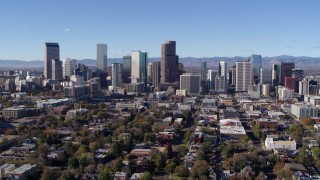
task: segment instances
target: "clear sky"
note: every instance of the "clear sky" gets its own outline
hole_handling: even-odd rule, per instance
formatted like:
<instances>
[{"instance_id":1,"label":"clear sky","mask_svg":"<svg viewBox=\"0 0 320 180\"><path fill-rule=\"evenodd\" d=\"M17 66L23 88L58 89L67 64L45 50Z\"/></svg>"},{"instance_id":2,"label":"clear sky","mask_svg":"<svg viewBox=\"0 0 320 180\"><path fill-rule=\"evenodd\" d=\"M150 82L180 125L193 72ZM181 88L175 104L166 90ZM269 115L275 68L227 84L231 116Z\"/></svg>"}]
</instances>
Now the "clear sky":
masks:
<instances>
[{"instance_id":1,"label":"clear sky","mask_svg":"<svg viewBox=\"0 0 320 180\"><path fill-rule=\"evenodd\" d=\"M245 56L255 53L264 56L287 55L320 57L320 0L218 0L74 0L0 0L0 59L42 60L44 56L44 42L58 42L60 46L60 52L61 60L68 57L77 59L96 58L96 43L108 43L108 57L121 57L135 50L147 51L150 57L160 57L160 44L167 40L177 40L177 52L180 57Z\"/></svg>"}]
</instances>

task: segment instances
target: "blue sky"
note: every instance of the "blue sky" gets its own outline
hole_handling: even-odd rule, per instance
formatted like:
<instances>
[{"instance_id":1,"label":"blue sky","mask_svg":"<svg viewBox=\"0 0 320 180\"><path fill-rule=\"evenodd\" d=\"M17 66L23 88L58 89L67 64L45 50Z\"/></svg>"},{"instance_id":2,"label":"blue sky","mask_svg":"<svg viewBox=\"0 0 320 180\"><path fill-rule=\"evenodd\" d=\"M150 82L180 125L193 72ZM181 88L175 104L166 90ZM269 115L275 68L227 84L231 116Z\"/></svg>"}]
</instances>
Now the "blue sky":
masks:
<instances>
[{"instance_id":1,"label":"blue sky","mask_svg":"<svg viewBox=\"0 0 320 180\"><path fill-rule=\"evenodd\" d=\"M140 50L147 51L150 57L160 57L160 44L167 40L177 40L177 52L180 57L245 56L255 53L264 56L287 55L320 57L320 0L264 0L161 0L155 1L149 0L51 0L0 0L0 59L42 60L44 56L44 42L59 42L60 48L61 60L68 57L78 59L89 58L96 59L96 43L108 43L108 57L121 57L129 53L133 50Z\"/></svg>"}]
</instances>

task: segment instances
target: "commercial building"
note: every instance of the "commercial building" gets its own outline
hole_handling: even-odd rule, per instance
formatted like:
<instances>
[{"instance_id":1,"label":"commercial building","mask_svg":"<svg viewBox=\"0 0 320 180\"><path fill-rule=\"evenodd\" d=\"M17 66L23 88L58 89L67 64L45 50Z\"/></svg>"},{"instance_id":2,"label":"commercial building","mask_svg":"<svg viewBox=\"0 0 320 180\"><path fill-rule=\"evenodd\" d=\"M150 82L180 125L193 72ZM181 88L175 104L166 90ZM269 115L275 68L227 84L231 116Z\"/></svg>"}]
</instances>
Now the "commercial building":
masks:
<instances>
[{"instance_id":1,"label":"commercial building","mask_svg":"<svg viewBox=\"0 0 320 180\"><path fill-rule=\"evenodd\" d=\"M248 89L249 85L253 84L253 72L252 63L247 61L242 61L244 62L237 61L236 64L236 91L248 91Z\"/></svg>"},{"instance_id":2,"label":"commercial building","mask_svg":"<svg viewBox=\"0 0 320 180\"><path fill-rule=\"evenodd\" d=\"M176 54L176 42L174 41L168 41L161 45L161 83L177 83L179 80L179 74L180 76L179 69L179 58Z\"/></svg>"},{"instance_id":3,"label":"commercial building","mask_svg":"<svg viewBox=\"0 0 320 180\"><path fill-rule=\"evenodd\" d=\"M262 59L261 55L258 55L252 54L250 58L249 59L250 63L251 61L253 72L253 82L254 84L258 84L260 81L260 70L262 67Z\"/></svg>"},{"instance_id":4,"label":"commercial building","mask_svg":"<svg viewBox=\"0 0 320 180\"><path fill-rule=\"evenodd\" d=\"M147 54L146 52L136 51L132 51L131 68L131 83L143 83L145 87L147 83Z\"/></svg>"},{"instance_id":5,"label":"commercial building","mask_svg":"<svg viewBox=\"0 0 320 180\"><path fill-rule=\"evenodd\" d=\"M296 84L296 79L293 77L285 77L285 82L284 83L285 87L286 87L290 89L295 90Z\"/></svg>"},{"instance_id":6,"label":"commercial building","mask_svg":"<svg viewBox=\"0 0 320 180\"><path fill-rule=\"evenodd\" d=\"M159 61L155 62L152 62L152 75L151 73L152 84L157 90L160 82L161 76L161 62Z\"/></svg>"},{"instance_id":7,"label":"commercial building","mask_svg":"<svg viewBox=\"0 0 320 180\"><path fill-rule=\"evenodd\" d=\"M187 90L187 94L190 95L199 95L201 91L200 84L200 75L186 74L182 74L184 75L180 75L180 90Z\"/></svg>"},{"instance_id":8,"label":"commercial building","mask_svg":"<svg viewBox=\"0 0 320 180\"><path fill-rule=\"evenodd\" d=\"M131 56L123 56L123 68L122 75L123 83L131 83L131 78L130 80L131 72Z\"/></svg>"},{"instance_id":9,"label":"commercial building","mask_svg":"<svg viewBox=\"0 0 320 180\"><path fill-rule=\"evenodd\" d=\"M207 62L206 61L202 61L201 63L200 72L201 77L201 81L205 81L207 78Z\"/></svg>"},{"instance_id":10,"label":"commercial building","mask_svg":"<svg viewBox=\"0 0 320 180\"><path fill-rule=\"evenodd\" d=\"M117 89L115 88L121 86L122 82L122 71L123 65L119 63L113 63L112 66L112 84L113 90Z\"/></svg>"},{"instance_id":11,"label":"commercial building","mask_svg":"<svg viewBox=\"0 0 320 180\"><path fill-rule=\"evenodd\" d=\"M303 81L299 81L299 94L302 95L309 95L309 85L310 87L309 81L305 80L301 80Z\"/></svg>"},{"instance_id":12,"label":"commercial building","mask_svg":"<svg viewBox=\"0 0 320 180\"><path fill-rule=\"evenodd\" d=\"M277 90L279 100L293 100L294 96L294 90L290 89L286 87L280 86L278 86L278 92Z\"/></svg>"},{"instance_id":13,"label":"commercial building","mask_svg":"<svg viewBox=\"0 0 320 180\"><path fill-rule=\"evenodd\" d=\"M63 76L62 63L59 59L52 59L52 80L61 81L63 80Z\"/></svg>"},{"instance_id":14,"label":"commercial building","mask_svg":"<svg viewBox=\"0 0 320 180\"><path fill-rule=\"evenodd\" d=\"M221 138L224 140L228 140L233 139L237 140L244 136L246 136L246 134L245 130L240 121L241 120L235 119L221 119L220 122L220 130Z\"/></svg>"},{"instance_id":15,"label":"commercial building","mask_svg":"<svg viewBox=\"0 0 320 180\"><path fill-rule=\"evenodd\" d=\"M55 59L60 59L59 47L58 43L51 43L47 42L46 44L45 42L45 49L44 66L44 75L46 79L52 79L52 60Z\"/></svg>"},{"instance_id":16,"label":"commercial building","mask_svg":"<svg viewBox=\"0 0 320 180\"><path fill-rule=\"evenodd\" d=\"M66 98L64 99L51 99L36 101L36 104L37 108L44 108L48 109L58 106L64 105L71 106L72 104L72 100L70 99Z\"/></svg>"},{"instance_id":17,"label":"commercial building","mask_svg":"<svg viewBox=\"0 0 320 180\"><path fill-rule=\"evenodd\" d=\"M273 64L272 67L272 78L271 76L272 80L272 86L278 86L280 84L281 78L281 66L278 64Z\"/></svg>"},{"instance_id":18,"label":"commercial building","mask_svg":"<svg viewBox=\"0 0 320 180\"><path fill-rule=\"evenodd\" d=\"M216 76L215 81L215 91L220 92L226 92L227 88L227 80L225 76Z\"/></svg>"},{"instance_id":19,"label":"commercial building","mask_svg":"<svg viewBox=\"0 0 320 180\"><path fill-rule=\"evenodd\" d=\"M294 72L291 70L295 69L295 63L291 62L281 62L281 80L280 82L283 86L285 82L285 77L290 77L292 76L292 72Z\"/></svg>"},{"instance_id":20,"label":"commercial building","mask_svg":"<svg viewBox=\"0 0 320 180\"><path fill-rule=\"evenodd\" d=\"M71 59L67 58L69 59L64 59L63 64L63 75L64 79L66 77L72 77L70 76L74 75L74 71L75 71L77 67L77 63L75 59Z\"/></svg>"},{"instance_id":21,"label":"commercial building","mask_svg":"<svg viewBox=\"0 0 320 180\"><path fill-rule=\"evenodd\" d=\"M296 141L292 140L282 140L276 135L267 135L265 142L265 145L266 149L271 150L286 150L295 151L296 149Z\"/></svg>"},{"instance_id":22,"label":"commercial building","mask_svg":"<svg viewBox=\"0 0 320 180\"><path fill-rule=\"evenodd\" d=\"M296 104L292 104L291 107L291 113L298 118L303 118L314 117L318 117L318 115L319 109L315 106L308 104L298 103Z\"/></svg>"},{"instance_id":23,"label":"commercial building","mask_svg":"<svg viewBox=\"0 0 320 180\"><path fill-rule=\"evenodd\" d=\"M35 163L34 165L30 164L25 164L20 167L15 169L7 174L7 176L11 179L26 179L28 175L29 175L37 171L37 166Z\"/></svg>"},{"instance_id":24,"label":"commercial building","mask_svg":"<svg viewBox=\"0 0 320 180\"><path fill-rule=\"evenodd\" d=\"M211 90L215 90L215 79L218 74L218 71L216 70L208 70L208 89Z\"/></svg>"},{"instance_id":25,"label":"commercial building","mask_svg":"<svg viewBox=\"0 0 320 180\"><path fill-rule=\"evenodd\" d=\"M97 70L103 72L107 72L107 44L97 44Z\"/></svg>"}]
</instances>

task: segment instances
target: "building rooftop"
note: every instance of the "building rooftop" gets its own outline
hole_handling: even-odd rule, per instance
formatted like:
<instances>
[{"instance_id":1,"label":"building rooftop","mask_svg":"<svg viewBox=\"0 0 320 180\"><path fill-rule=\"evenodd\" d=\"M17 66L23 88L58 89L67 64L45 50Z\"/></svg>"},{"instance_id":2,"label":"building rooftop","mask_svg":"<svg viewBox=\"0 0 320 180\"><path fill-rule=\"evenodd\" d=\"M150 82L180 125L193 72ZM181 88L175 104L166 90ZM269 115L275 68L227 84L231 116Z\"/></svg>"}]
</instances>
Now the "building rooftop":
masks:
<instances>
[{"instance_id":1,"label":"building rooftop","mask_svg":"<svg viewBox=\"0 0 320 180\"><path fill-rule=\"evenodd\" d=\"M10 172L12 174L22 174L27 171L28 171L33 168L37 166L36 165L26 164L23 165L18 168L17 168Z\"/></svg>"},{"instance_id":2,"label":"building rooftop","mask_svg":"<svg viewBox=\"0 0 320 180\"><path fill-rule=\"evenodd\" d=\"M246 134L245 130L241 123L238 119L224 119L220 120L220 133L223 134L235 134L242 135Z\"/></svg>"}]
</instances>

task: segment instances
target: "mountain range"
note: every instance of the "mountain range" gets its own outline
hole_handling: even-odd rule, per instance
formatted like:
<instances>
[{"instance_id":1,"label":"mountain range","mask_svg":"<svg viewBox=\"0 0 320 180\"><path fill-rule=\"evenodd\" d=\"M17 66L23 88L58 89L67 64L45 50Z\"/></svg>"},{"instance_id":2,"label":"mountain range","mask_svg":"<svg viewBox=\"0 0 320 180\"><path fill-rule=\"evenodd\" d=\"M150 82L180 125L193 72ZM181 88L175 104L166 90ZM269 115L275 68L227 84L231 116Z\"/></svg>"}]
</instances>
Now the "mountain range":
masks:
<instances>
[{"instance_id":1,"label":"mountain range","mask_svg":"<svg viewBox=\"0 0 320 180\"><path fill-rule=\"evenodd\" d=\"M275 64L286 61L295 62L296 68L312 68L320 66L320 57L295 56L281 55L282 56L266 57L262 58L263 63L263 67L271 68L272 64ZM234 56L236 57L201 57L203 58L189 57L179 58L179 61L184 64L185 67L199 67L201 61L207 61L207 65L210 69L210 67L216 67L219 61L223 61L227 62L229 68L230 67L235 64L236 61L242 61L248 59L248 57ZM0 59L0 68L3 69L10 69L8 68L21 69L42 68L44 63L43 64L43 60L34 60L30 61L16 60L4 60ZM82 59L76 61L79 63L84 64L88 66L96 66L96 60L90 59ZM121 63L123 58L108 58L108 66L116 62ZM148 62L160 61L160 58L148 58Z\"/></svg>"}]
</instances>

